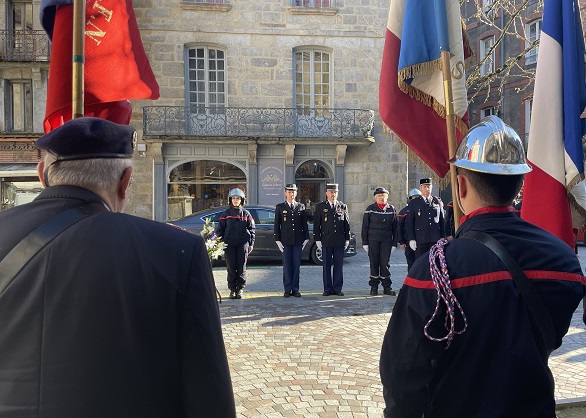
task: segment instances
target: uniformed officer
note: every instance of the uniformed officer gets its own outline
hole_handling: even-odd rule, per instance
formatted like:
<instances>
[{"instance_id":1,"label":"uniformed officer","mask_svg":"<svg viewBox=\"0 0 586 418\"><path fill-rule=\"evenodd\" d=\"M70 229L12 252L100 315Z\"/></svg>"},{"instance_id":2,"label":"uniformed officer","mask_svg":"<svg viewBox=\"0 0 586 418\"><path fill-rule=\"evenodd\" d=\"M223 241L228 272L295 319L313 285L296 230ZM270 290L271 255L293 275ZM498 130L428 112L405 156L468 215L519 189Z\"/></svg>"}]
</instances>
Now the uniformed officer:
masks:
<instances>
[{"instance_id":1,"label":"uniformed officer","mask_svg":"<svg viewBox=\"0 0 586 418\"><path fill-rule=\"evenodd\" d=\"M363 247L369 256L370 266L370 273L369 286L371 287L370 295L374 296L378 295L378 288L379 282L383 287L383 293L387 295L396 296L396 292L391 289L390 257L397 245L397 214L394 206L388 203L389 192L383 187L377 187L374 192L375 202L367 207L363 216L362 229L362 241Z\"/></svg>"},{"instance_id":2,"label":"uniformed officer","mask_svg":"<svg viewBox=\"0 0 586 418\"><path fill-rule=\"evenodd\" d=\"M413 264L415 260L415 253L408 244L407 234L405 225L409 207L408 204L411 199L416 196L420 196L421 194L420 189L414 188L409 191L409 197L407 201L407 205L398 213L398 241L405 253L408 269L409 270Z\"/></svg>"},{"instance_id":3,"label":"uniformed officer","mask_svg":"<svg viewBox=\"0 0 586 418\"><path fill-rule=\"evenodd\" d=\"M309 240L309 236L305 206L295 200L298 190L296 184L287 184L285 187L285 193L286 201L276 205L274 229L274 234L276 243L279 249L283 254L283 275L284 295L285 299L291 296L297 297L301 297L299 290L299 283L300 267L302 252Z\"/></svg>"},{"instance_id":4,"label":"uniformed officer","mask_svg":"<svg viewBox=\"0 0 586 418\"><path fill-rule=\"evenodd\" d=\"M415 257L417 258L426 252L441 238L445 237L445 229L443 203L440 198L432 195L432 182L430 178L422 178L420 181L420 188L421 196L417 196L410 200L406 224L407 236L409 240L409 246L415 253Z\"/></svg>"},{"instance_id":5,"label":"uniformed officer","mask_svg":"<svg viewBox=\"0 0 586 418\"><path fill-rule=\"evenodd\" d=\"M327 200L323 201L316 205L314 216L314 227L313 232L317 247L322 250L323 266L323 279L324 289L323 296L334 295L341 296L345 295L342 291L343 283L343 274L342 270L344 253L349 244L350 236L349 217L347 207L343 202L337 200L338 192L338 184L332 183L326 185L326 192ZM332 265L333 267L333 277L332 274Z\"/></svg>"}]
</instances>

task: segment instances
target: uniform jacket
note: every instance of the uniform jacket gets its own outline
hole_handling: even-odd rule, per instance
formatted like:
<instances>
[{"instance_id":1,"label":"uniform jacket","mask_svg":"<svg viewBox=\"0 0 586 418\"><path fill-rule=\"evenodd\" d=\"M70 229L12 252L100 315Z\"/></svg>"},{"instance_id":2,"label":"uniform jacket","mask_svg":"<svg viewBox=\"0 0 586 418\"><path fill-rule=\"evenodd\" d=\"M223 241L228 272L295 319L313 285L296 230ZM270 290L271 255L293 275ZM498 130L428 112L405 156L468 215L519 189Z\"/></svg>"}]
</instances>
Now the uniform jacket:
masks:
<instances>
[{"instance_id":1,"label":"uniform jacket","mask_svg":"<svg viewBox=\"0 0 586 418\"><path fill-rule=\"evenodd\" d=\"M304 204L297 202L293 202L293 208L286 202L284 202L276 205L274 231L275 240L280 241L285 245L302 245L304 240L308 240L309 236L306 211Z\"/></svg>"},{"instance_id":2,"label":"uniform jacket","mask_svg":"<svg viewBox=\"0 0 586 418\"><path fill-rule=\"evenodd\" d=\"M335 201L335 206L332 210L330 203L326 200L317 204L314 213L314 226L313 231L315 241L321 241L323 246L329 247L344 246L345 242L350 240L350 236L349 217L346 205L340 201Z\"/></svg>"},{"instance_id":3,"label":"uniform jacket","mask_svg":"<svg viewBox=\"0 0 586 418\"><path fill-rule=\"evenodd\" d=\"M105 206L103 211L75 224L52 241L25 266L0 296L0 415L24 417L192 417L196 416L235 417L235 408L211 269L203 241L200 237L176 229L166 224L124 214L110 212ZM35 228L65 209L100 201L98 196L85 189L69 186L53 186L46 189L32 202L0 213L0 259Z\"/></svg>"},{"instance_id":4,"label":"uniform jacket","mask_svg":"<svg viewBox=\"0 0 586 418\"><path fill-rule=\"evenodd\" d=\"M253 247L255 239L255 223L253 218L249 211L240 207L233 207L231 206L221 214L218 226L216 229L216 235L222 239L225 244L232 246L241 246L248 242L249 246Z\"/></svg>"},{"instance_id":5,"label":"uniform jacket","mask_svg":"<svg viewBox=\"0 0 586 418\"><path fill-rule=\"evenodd\" d=\"M397 233L398 243L402 245L408 244L408 240L405 225L408 212L408 206L403 207L397 216Z\"/></svg>"},{"instance_id":6,"label":"uniform jacket","mask_svg":"<svg viewBox=\"0 0 586 418\"><path fill-rule=\"evenodd\" d=\"M409 203L409 211L406 220L406 227L408 240L414 240L418 243L434 243L445 236L445 230L443 209L443 205L438 197L432 195L432 203L428 205L422 196L414 196ZM434 218L436 218L438 206L440 210L439 222L435 222Z\"/></svg>"},{"instance_id":7,"label":"uniform jacket","mask_svg":"<svg viewBox=\"0 0 586 418\"><path fill-rule=\"evenodd\" d=\"M446 236L455 236L455 224L454 215L453 202L449 202L446 206L445 219L445 232Z\"/></svg>"},{"instance_id":8,"label":"uniform jacket","mask_svg":"<svg viewBox=\"0 0 586 418\"><path fill-rule=\"evenodd\" d=\"M450 347L445 349L447 343L428 340L423 331L436 306L437 293L431 279L428 256L422 256L414 264L397 299L383 343L380 368L386 405L385 416L397 418L414 417L420 418L455 417L555 417L554 381L547 364L547 355L542 338L508 271L493 252L482 244L461 236L471 230L487 232L500 242L519 264L537 290L552 318L557 337L556 348L560 346L576 308L586 292L586 282L575 254L563 241L517 217L510 207L508 212L480 212L464 221L458 230L456 238L445 247L445 256L452 289L466 316L468 327L462 334L456 334ZM429 335L439 338L448 334L443 322L447 311L442 302L437 315L428 330ZM456 332L463 328L462 317L456 307Z\"/></svg>"},{"instance_id":9,"label":"uniform jacket","mask_svg":"<svg viewBox=\"0 0 586 418\"><path fill-rule=\"evenodd\" d=\"M383 242L389 242L396 247L398 239L397 234L397 214L394 206L388 204L381 210L376 202L367 207L363 216L362 229L361 237L363 245L368 245L370 241Z\"/></svg>"}]
</instances>

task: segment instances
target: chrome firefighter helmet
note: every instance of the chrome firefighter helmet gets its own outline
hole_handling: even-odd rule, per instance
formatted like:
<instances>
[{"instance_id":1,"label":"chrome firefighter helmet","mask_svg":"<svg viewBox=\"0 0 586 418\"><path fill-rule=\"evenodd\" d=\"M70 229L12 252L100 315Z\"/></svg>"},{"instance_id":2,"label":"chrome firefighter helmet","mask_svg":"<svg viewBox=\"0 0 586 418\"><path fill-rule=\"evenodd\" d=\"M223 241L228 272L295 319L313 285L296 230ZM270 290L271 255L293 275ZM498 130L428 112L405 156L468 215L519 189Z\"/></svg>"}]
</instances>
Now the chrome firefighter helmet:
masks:
<instances>
[{"instance_id":1,"label":"chrome firefighter helmet","mask_svg":"<svg viewBox=\"0 0 586 418\"><path fill-rule=\"evenodd\" d=\"M516 175L528 173L532 170L526 161L525 151L521 140L515 131L496 116L488 116L468 131L458 148L455 157L448 161L456 166L477 172L501 175Z\"/></svg>"},{"instance_id":2,"label":"chrome firefighter helmet","mask_svg":"<svg viewBox=\"0 0 586 418\"><path fill-rule=\"evenodd\" d=\"M419 189L415 188L414 188L409 191L409 198L416 196L421 195L421 191Z\"/></svg>"},{"instance_id":3,"label":"chrome firefighter helmet","mask_svg":"<svg viewBox=\"0 0 586 418\"><path fill-rule=\"evenodd\" d=\"M244 191L239 188L235 188L231 190L230 191L228 196L229 202L229 204L232 204L232 197L237 196L241 198L241 205L244 205L245 198L245 194Z\"/></svg>"}]
</instances>

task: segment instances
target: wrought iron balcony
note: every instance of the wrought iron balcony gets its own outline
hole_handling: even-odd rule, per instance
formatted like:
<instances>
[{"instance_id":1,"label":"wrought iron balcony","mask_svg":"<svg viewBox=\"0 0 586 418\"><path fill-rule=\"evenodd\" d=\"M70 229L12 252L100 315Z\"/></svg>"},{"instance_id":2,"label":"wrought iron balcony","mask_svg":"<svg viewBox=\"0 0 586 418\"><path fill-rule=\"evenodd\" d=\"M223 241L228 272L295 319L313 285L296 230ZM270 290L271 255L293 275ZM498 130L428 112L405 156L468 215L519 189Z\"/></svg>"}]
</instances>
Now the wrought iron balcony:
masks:
<instances>
[{"instance_id":1,"label":"wrought iron balcony","mask_svg":"<svg viewBox=\"0 0 586 418\"><path fill-rule=\"evenodd\" d=\"M40 30L0 30L0 61L7 62L45 62L49 61L50 55L50 43L48 38L44 31Z\"/></svg>"},{"instance_id":2,"label":"wrought iron balcony","mask_svg":"<svg viewBox=\"0 0 586 418\"><path fill-rule=\"evenodd\" d=\"M346 109L247 108L223 107L195 107L151 106L143 108L143 135L162 136L221 137L301 138L370 138L374 123L374 110Z\"/></svg>"}]
</instances>

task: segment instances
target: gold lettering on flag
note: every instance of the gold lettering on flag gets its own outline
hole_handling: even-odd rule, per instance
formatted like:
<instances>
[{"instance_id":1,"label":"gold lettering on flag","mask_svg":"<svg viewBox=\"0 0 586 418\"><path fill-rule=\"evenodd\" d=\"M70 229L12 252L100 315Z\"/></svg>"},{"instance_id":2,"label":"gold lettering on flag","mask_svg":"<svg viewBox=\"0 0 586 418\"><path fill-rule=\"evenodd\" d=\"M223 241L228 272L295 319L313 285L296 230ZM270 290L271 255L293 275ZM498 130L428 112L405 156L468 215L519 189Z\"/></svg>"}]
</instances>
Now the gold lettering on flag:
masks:
<instances>
[{"instance_id":1,"label":"gold lettering on flag","mask_svg":"<svg viewBox=\"0 0 586 418\"><path fill-rule=\"evenodd\" d=\"M95 24L91 21L96 19L96 15L92 14L87 22L86 25L85 35L94 41L96 45L100 45L101 41L104 37L107 32L100 28ZM105 21L109 23L113 15L113 11L108 9L103 6L96 0L93 5L94 8L97 9L97 13L103 15Z\"/></svg>"}]
</instances>

